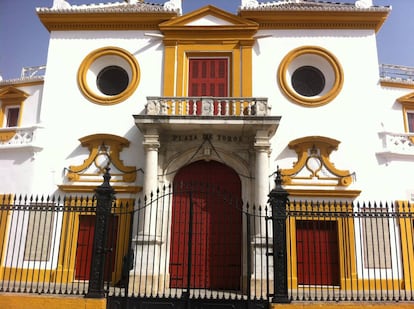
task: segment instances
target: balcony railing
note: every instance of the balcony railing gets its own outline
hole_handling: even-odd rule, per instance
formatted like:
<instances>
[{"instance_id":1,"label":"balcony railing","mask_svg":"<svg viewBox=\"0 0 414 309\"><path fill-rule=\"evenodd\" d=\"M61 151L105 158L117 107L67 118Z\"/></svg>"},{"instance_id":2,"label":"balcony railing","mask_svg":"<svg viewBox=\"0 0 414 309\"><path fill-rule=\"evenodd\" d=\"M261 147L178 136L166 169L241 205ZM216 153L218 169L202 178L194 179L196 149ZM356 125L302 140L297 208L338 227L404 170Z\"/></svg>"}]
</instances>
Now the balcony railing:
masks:
<instances>
[{"instance_id":1,"label":"balcony railing","mask_svg":"<svg viewBox=\"0 0 414 309\"><path fill-rule=\"evenodd\" d=\"M270 107L266 98L236 97L147 97L146 114L151 115L187 116L209 116L222 117L233 116L237 117L250 116L267 116L270 111Z\"/></svg>"},{"instance_id":2,"label":"balcony railing","mask_svg":"<svg viewBox=\"0 0 414 309\"><path fill-rule=\"evenodd\" d=\"M414 68L412 67L400 66L396 65L382 64L380 66L380 76L382 79L399 80L410 81L414 81Z\"/></svg>"},{"instance_id":3,"label":"balcony railing","mask_svg":"<svg viewBox=\"0 0 414 309\"><path fill-rule=\"evenodd\" d=\"M21 78L30 78L34 77L43 76L45 75L46 66L44 65L40 66L35 66L27 67L23 67L21 73Z\"/></svg>"},{"instance_id":4,"label":"balcony railing","mask_svg":"<svg viewBox=\"0 0 414 309\"><path fill-rule=\"evenodd\" d=\"M414 133L400 133L384 132L380 132L379 134L382 141L382 146L383 146L382 150L377 153L385 156L414 156Z\"/></svg>"},{"instance_id":5,"label":"balcony railing","mask_svg":"<svg viewBox=\"0 0 414 309\"><path fill-rule=\"evenodd\" d=\"M29 147L33 147L38 148L35 146L36 136L36 132L39 126L32 126L30 127L20 127L4 128L0 128L0 148L16 148Z\"/></svg>"}]
</instances>

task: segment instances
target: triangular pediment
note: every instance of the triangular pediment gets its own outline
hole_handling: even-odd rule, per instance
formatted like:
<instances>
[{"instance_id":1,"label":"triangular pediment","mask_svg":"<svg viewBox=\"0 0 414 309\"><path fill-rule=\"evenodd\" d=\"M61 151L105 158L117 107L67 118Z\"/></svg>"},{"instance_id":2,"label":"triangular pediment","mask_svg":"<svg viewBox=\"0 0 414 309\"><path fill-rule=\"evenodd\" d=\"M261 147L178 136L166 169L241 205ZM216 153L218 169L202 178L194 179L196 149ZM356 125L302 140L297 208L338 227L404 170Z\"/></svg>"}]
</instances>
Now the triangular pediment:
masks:
<instances>
[{"instance_id":1,"label":"triangular pediment","mask_svg":"<svg viewBox=\"0 0 414 309\"><path fill-rule=\"evenodd\" d=\"M397 99L398 102L404 104L414 104L414 92L412 92Z\"/></svg>"},{"instance_id":2,"label":"triangular pediment","mask_svg":"<svg viewBox=\"0 0 414 309\"><path fill-rule=\"evenodd\" d=\"M28 97L30 95L25 92L14 87L11 86L0 90L0 100L15 99L24 99Z\"/></svg>"},{"instance_id":3,"label":"triangular pediment","mask_svg":"<svg viewBox=\"0 0 414 309\"><path fill-rule=\"evenodd\" d=\"M189 13L177 18L175 18L161 24L160 26L161 30L165 30L171 28L176 28L174 29L186 27L188 31L188 27L212 27L216 26L221 27L242 27L245 29L250 27L257 28L258 24L254 22L240 17L220 9L211 5L209 5Z\"/></svg>"}]
</instances>

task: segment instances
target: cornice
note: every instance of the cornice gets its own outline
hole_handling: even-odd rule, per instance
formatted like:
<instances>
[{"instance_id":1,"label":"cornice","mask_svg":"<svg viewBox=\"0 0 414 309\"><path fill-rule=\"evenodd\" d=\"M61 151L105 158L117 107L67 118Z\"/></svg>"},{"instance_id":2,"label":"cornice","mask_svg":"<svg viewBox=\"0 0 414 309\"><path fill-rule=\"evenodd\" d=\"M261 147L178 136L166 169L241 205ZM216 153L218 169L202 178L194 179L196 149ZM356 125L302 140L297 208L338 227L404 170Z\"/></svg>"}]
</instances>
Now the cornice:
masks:
<instances>
[{"instance_id":1,"label":"cornice","mask_svg":"<svg viewBox=\"0 0 414 309\"><path fill-rule=\"evenodd\" d=\"M69 193L94 193L97 186L93 185L58 185L58 187L61 191ZM112 187L115 191L117 193L134 193L132 194L138 193L142 191L142 187L138 186L122 186L112 185Z\"/></svg>"},{"instance_id":2,"label":"cornice","mask_svg":"<svg viewBox=\"0 0 414 309\"><path fill-rule=\"evenodd\" d=\"M257 22L260 29L372 29L377 32L381 27L389 14L389 10L349 11L312 10L311 10L244 10L239 12L239 16Z\"/></svg>"},{"instance_id":3,"label":"cornice","mask_svg":"<svg viewBox=\"0 0 414 309\"><path fill-rule=\"evenodd\" d=\"M399 88L410 89L414 89L414 81L393 80L387 79L381 79L380 81L380 85L384 87Z\"/></svg>"},{"instance_id":4,"label":"cornice","mask_svg":"<svg viewBox=\"0 0 414 309\"><path fill-rule=\"evenodd\" d=\"M22 78L4 80L0 81L0 89L4 87L12 86L19 87L26 86L43 85L44 83L44 77L42 76L36 76L38 77Z\"/></svg>"},{"instance_id":5,"label":"cornice","mask_svg":"<svg viewBox=\"0 0 414 309\"><path fill-rule=\"evenodd\" d=\"M361 192L360 190L334 190L312 189L298 189L286 188L287 191L291 197L308 197L341 198L355 198L359 196Z\"/></svg>"},{"instance_id":6,"label":"cornice","mask_svg":"<svg viewBox=\"0 0 414 309\"><path fill-rule=\"evenodd\" d=\"M160 23L162 23L178 15L174 12L129 12L125 13L103 12L88 13L70 12L64 14L60 13L45 13L41 11L38 11L38 15L40 20L49 32L54 31L75 30L79 31L98 30L157 30Z\"/></svg>"}]
</instances>

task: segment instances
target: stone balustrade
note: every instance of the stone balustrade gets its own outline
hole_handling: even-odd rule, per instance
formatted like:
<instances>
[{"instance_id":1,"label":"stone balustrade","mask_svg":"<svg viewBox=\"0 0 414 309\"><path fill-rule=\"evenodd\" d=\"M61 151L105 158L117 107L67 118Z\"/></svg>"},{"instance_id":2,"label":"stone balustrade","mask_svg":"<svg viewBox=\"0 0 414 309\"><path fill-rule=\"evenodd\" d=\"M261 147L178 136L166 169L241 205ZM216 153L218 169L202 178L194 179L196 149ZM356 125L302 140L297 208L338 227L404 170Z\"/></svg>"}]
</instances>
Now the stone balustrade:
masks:
<instances>
[{"instance_id":1,"label":"stone balustrade","mask_svg":"<svg viewBox=\"0 0 414 309\"><path fill-rule=\"evenodd\" d=\"M397 156L395 157L402 156L414 156L414 133L400 133L384 132L380 132L379 135L382 140L382 150L377 153L388 157Z\"/></svg>"},{"instance_id":2,"label":"stone balustrade","mask_svg":"<svg viewBox=\"0 0 414 309\"><path fill-rule=\"evenodd\" d=\"M32 126L30 127L22 127L4 128L0 128L0 148L6 148L27 147L34 147L35 138L36 136L36 132L39 127L37 126Z\"/></svg>"},{"instance_id":3,"label":"stone balustrade","mask_svg":"<svg viewBox=\"0 0 414 309\"><path fill-rule=\"evenodd\" d=\"M266 98L236 97L147 97L146 114L151 115L187 116L207 116L224 117L232 116L236 117L251 116L267 116L270 112L270 107Z\"/></svg>"}]
</instances>

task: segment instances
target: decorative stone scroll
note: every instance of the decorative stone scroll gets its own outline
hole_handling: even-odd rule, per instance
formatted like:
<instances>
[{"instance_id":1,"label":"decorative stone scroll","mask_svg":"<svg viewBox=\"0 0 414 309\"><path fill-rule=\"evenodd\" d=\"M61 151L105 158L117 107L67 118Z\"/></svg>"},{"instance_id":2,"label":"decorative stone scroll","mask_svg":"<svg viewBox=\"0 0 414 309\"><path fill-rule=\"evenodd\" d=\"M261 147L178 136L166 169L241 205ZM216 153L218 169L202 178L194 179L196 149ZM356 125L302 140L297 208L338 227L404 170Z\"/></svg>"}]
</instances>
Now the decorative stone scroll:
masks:
<instances>
[{"instance_id":1,"label":"decorative stone scroll","mask_svg":"<svg viewBox=\"0 0 414 309\"><path fill-rule=\"evenodd\" d=\"M126 166L120 158L120 154L123 148L129 146L129 141L126 139L118 136L106 134L94 134L79 139L83 147L88 147L89 151L89 156L82 164L78 165L69 166L67 177L69 181L90 182L100 181L107 167L111 168L112 182L134 182L136 178L136 174L137 170L135 166Z\"/></svg>"},{"instance_id":2,"label":"decorative stone scroll","mask_svg":"<svg viewBox=\"0 0 414 309\"><path fill-rule=\"evenodd\" d=\"M353 182L352 174L347 170L340 170L336 168L329 158L332 151L337 149L340 142L336 140L325 137L317 136L309 136L291 141L288 146L297 153L298 159L294 164L292 169L282 169L283 183L287 185L336 186L348 186Z\"/></svg>"}]
</instances>

